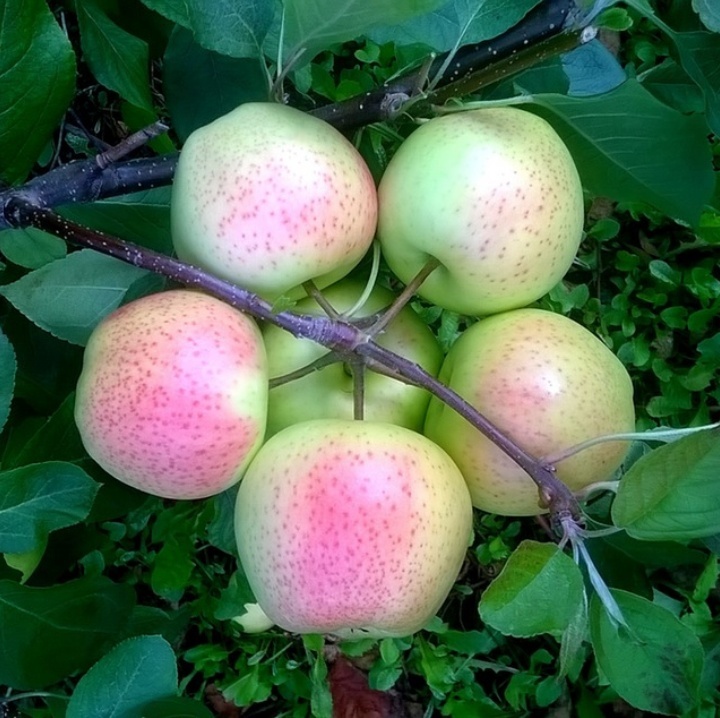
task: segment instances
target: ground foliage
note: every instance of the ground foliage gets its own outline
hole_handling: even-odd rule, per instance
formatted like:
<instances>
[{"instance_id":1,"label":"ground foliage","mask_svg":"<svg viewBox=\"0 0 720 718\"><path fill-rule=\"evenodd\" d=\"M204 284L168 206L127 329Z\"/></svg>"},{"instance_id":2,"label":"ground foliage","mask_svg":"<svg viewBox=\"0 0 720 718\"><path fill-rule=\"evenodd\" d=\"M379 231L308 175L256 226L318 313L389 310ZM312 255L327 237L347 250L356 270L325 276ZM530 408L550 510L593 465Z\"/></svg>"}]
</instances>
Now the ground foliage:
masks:
<instances>
[{"instance_id":1,"label":"ground foliage","mask_svg":"<svg viewBox=\"0 0 720 718\"><path fill-rule=\"evenodd\" d=\"M625 530L588 540L573 558L552 543L545 523L475 513L475 538L460 576L439 616L416 637L334 645L317 636L296 637L275 630L245 635L233 619L253 597L236 560L232 526L233 491L204 501L175 503L145 496L111 479L86 457L72 419L73 393L87 336L100 318L124 301L165 287L163 279L88 250L77 250L36 229L0 230L2 308L0 312L0 552L0 715L48 718L263 716L331 716L382 716L520 716L550 711L555 715L627 715L629 710L698 717L715 715L720 681L720 633L717 592L720 513L718 433L691 434L659 448L647 438L634 444L618 495L600 494L586 506L595 526L615 525ZM587 235L570 273L538 305L572 317L601 336L629 368L636 390L639 430L698 427L718 420L720 352L720 185L717 181L720 126L720 15L712 0L629 0L576 8L576 27L594 18L599 38L475 91L466 101L523 97L524 108L548 118L565 139L579 166L586 192ZM418 68L429 54L490 41L523 21L539 0L303 1L103 0L2 0L0 16L0 178L10 187L97 152L161 117L172 129L137 154L148 157L174 152L192 130L242 102L280 95L306 111L355 97ZM147 247L170 252L167 185L153 190L62 208L64 216ZM413 123L405 114L355 130L352 136L377 177ZM470 320L419 302L414 305L448 348ZM585 559L589 555L609 588L605 591ZM269 85L280 70L289 70L283 82Z\"/></svg>"}]
</instances>

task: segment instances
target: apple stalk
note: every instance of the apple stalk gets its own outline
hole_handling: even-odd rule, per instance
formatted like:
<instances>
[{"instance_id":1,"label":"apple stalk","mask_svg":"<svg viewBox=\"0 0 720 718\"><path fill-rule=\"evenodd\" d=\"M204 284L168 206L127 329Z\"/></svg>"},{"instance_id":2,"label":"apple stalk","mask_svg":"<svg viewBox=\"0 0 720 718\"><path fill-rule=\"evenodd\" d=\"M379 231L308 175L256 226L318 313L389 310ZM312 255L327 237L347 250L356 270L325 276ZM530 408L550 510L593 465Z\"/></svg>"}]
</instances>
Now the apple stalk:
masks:
<instances>
[{"instance_id":1,"label":"apple stalk","mask_svg":"<svg viewBox=\"0 0 720 718\"><path fill-rule=\"evenodd\" d=\"M56 235L76 245L92 249L137 267L149 270L188 287L201 289L254 317L276 325L298 337L312 340L326 347L353 366L357 366L360 357L371 371L375 367L387 369L389 374L401 380L424 388L456 411L493 442L520 466L538 486L541 506L549 508L557 535L565 535L568 526L577 523L580 515L578 502L572 492L555 474L554 467L527 453L459 395L416 364L377 344L368 332L346 321L336 319L298 314L287 311L275 312L272 304L253 293L201 269L162 254L87 228L65 219L51 210L41 207L22 197L16 197L5 206L5 218L14 227L32 226Z\"/></svg>"}]
</instances>

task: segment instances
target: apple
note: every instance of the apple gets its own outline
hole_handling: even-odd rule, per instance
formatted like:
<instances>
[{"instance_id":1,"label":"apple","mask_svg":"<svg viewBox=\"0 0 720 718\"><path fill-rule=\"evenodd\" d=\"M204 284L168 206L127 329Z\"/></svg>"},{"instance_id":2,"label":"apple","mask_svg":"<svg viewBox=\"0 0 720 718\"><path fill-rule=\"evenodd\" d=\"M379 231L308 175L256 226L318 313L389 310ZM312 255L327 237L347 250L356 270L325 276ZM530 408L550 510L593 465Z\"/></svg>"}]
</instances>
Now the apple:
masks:
<instances>
[{"instance_id":1,"label":"apple","mask_svg":"<svg viewBox=\"0 0 720 718\"><path fill-rule=\"evenodd\" d=\"M462 396L530 454L542 458L598 436L634 430L633 386L625 367L603 342L588 330L564 316L537 309L519 309L487 318L473 325L461 335L446 357L439 378ZM540 508L537 487L525 472L502 451L450 408L433 398L426 418L425 435L444 448L457 464L468 482L475 506L485 511L510 516L536 515L545 512ZM557 476L573 490L579 490L591 483L609 478L621 463L629 448L626 442L615 441L597 445L557 464Z\"/></svg>"},{"instance_id":2,"label":"apple","mask_svg":"<svg viewBox=\"0 0 720 718\"><path fill-rule=\"evenodd\" d=\"M378 234L387 263L397 276L407 284L432 257L441 263L417 290L421 296L439 306L468 315L486 315L528 305L549 291L569 269L583 234L583 193L578 173L568 149L547 121L526 111L507 107L465 111L432 119L411 134L390 161L378 188L379 209Z\"/></svg>"},{"instance_id":3,"label":"apple","mask_svg":"<svg viewBox=\"0 0 720 718\"><path fill-rule=\"evenodd\" d=\"M180 260L195 264L272 300L290 293L310 279L320 286L327 286L347 274L365 254L374 236L377 218L377 193L369 169L353 145L331 125L296 109L273 103L247 103L190 134L182 150L173 184L171 206L171 230L175 249Z\"/></svg>"},{"instance_id":4,"label":"apple","mask_svg":"<svg viewBox=\"0 0 720 718\"><path fill-rule=\"evenodd\" d=\"M191 290L173 290L143 297L112 312L94 330L85 349L83 367L77 386L75 418L84 446L92 458L111 475L130 486L160 497L179 499L198 499L219 493L239 480L248 462L263 440L266 420L268 381L266 356L259 329L250 318L216 298Z\"/></svg>"},{"instance_id":5,"label":"apple","mask_svg":"<svg viewBox=\"0 0 720 718\"><path fill-rule=\"evenodd\" d=\"M406 636L422 628L445 600L461 567L472 529L472 507L465 480L447 454L422 435L399 426L378 422L326 419L295 424L270 438L255 456L238 488L235 526L240 559L256 599L268 618L286 631L301 633L329 633L342 638Z\"/></svg>"},{"instance_id":6,"label":"apple","mask_svg":"<svg viewBox=\"0 0 720 718\"><path fill-rule=\"evenodd\" d=\"M347 365L338 362L290 382L271 388L269 396L267 436L271 435L290 425L314 418L353 418L353 378ZM364 419L392 423L421 432L430 396L424 389L412 386L368 370L365 376ZM439 345L432 332L410 307L405 307L377 338L379 344L419 364L434 376L439 370L443 356ZM270 376L279 377L302 368L327 353L327 349L310 340L300 339L275 326L270 325L263 329ZM337 311L345 312L351 309L363 293L365 284L356 280L346 279L323 291L324 296ZM389 306L395 298L391 292L376 286L361 309L353 318L369 317ZM293 310L304 314L319 315L325 313L313 299L306 299L296 304Z\"/></svg>"}]
</instances>

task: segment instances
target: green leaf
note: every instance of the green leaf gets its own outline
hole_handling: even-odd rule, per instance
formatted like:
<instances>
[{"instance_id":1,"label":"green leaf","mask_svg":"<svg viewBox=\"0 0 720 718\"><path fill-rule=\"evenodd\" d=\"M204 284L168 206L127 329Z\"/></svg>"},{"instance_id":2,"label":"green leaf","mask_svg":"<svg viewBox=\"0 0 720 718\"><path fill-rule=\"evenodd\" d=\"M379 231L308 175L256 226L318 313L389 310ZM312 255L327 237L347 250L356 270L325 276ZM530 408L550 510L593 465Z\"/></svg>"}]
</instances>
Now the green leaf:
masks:
<instances>
[{"instance_id":1,"label":"green leaf","mask_svg":"<svg viewBox=\"0 0 720 718\"><path fill-rule=\"evenodd\" d=\"M176 696L178 676L175 655L169 643L161 636L141 636L123 641L94 665L78 683L68 705L66 718L141 718L145 717L144 706L148 703Z\"/></svg>"},{"instance_id":2,"label":"green leaf","mask_svg":"<svg viewBox=\"0 0 720 718\"><path fill-rule=\"evenodd\" d=\"M101 319L118 307L131 284L147 272L110 257L88 250L81 250L32 272L13 283L0 288L0 292L21 312L40 327L61 339L75 344L84 345L93 329Z\"/></svg>"},{"instance_id":3,"label":"green leaf","mask_svg":"<svg viewBox=\"0 0 720 718\"><path fill-rule=\"evenodd\" d=\"M151 578L151 585L154 592L169 601L179 601L187 587L193 568L194 545L192 536L186 533L173 533L164 540L162 547L156 556Z\"/></svg>"},{"instance_id":4,"label":"green leaf","mask_svg":"<svg viewBox=\"0 0 720 718\"><path fill-rule=\"evenodd\" d=\"M9 182L21 181L26 177L72 100L75 84L75 57L70 43L43 0L4 0L0 14L0 137L0 179Z\"/></svg>"},{"instance_id":5,"label":"green leaf","mask_svg":"<svg viewBox=\"0 0 720 718\"><path fill-rule=\"evenodd\" d=\"M58 212L67 218L96 230L101 231L166 254L172 254L172 244L170 232L170 203L171 191L170 187L162 187L142 192L134 193L91 203L62 206Z\"/></svg>"},{"instance_id":6,"label":"green leaf","mask_svg":"<svg viewBox=\"0 0 720 718\"><path fill-rule=\"evenodd\" d=\"M239 486L235 486L211 498L214 509L213 516L207 528L207 537L210 544L233 556L237 557L237 543L235 535L234 523L235 503Z\"/></svg>"},{"instance_id":7,"label":"green leaf","mask_svg":"<svg viewBox=\"0 0 720 718\"><path fill-rule=\"evenodd\" d=\"M717 479L720 472L720 428L693 434L677 441L660 447L638 460L621 479L612 509L613 523L637 539L686 541L713 535L720 524L720 484Z\"/></svg>"},{"instance_id":8,"label":"green leaf","mask_svg":"<svg viewBox=\"0 0 720 718\"><path fill-rule=\"evenodd\" d=\"M500 573L493 581L483 594L479 606L480 615L483 621L503 634L519 637L527 637L545 633L559 635L566 629L575 616L578 604L583 600L583 580L578 566L554 544L526 540L522 542L512 554Z\"/></svg>"},{"instance_id":9,"label":"green leaf","mask_svg":"<svg viewBox=\"0 0 720 718\"><path fill-rule=\"evenodd\" d=\"M221 593L219 601L213 615L216 620L229 620L246 612L245 605L257 602L244 573L241 568L233 573L229 580L228 585Z\"/></svg>"},{"instance_id":10,"label":"green leaf","mask_svg":"<svg viewBox=\"0 0 720 718\"><path fill-rule=\"evenodd\" d=\"M368 33L376 42L383 43L393 41L399 45L423 44L439 52L449 50L458 45L476 43L496 37L515 25L532 9L539 4L539 0L482 0L473 2L469 0L448 0L435 9L407 20L398 27L382 27ZM392 25L390 21L383 25Z\"/></svg>"},{"instance_id":11,"label":"green leaf","mask_svg":"<svg viewBox=\"0 0 720 718\"><path fill-rule=\"evenodd\" d=\"M415 16L430 12L439 6L443 0L395 0L391 2L383 0L284 0L285 61L297 50L304 49L302 60L308 62L320 51L335 43L346 41L367 33L373 27L396 24Z\"/></svg>"},{"instance_id":12,"label":"green leaf","mask_svg":"<svg viewBox=\"0 0 720 718\"><path fill-rule=\"evenodd\" d=\"M100 657L125 627L134 604L134 594L130 586L114 584L105 577L81 578L58 586L40 588L23 586L11 581L0 581L0 683L22 690L38 689L58 682L76 671L85 669Z\"/></svg>"},{"instance_id":13,"label":"green leaf","mask_svg":"<svg viewBox=\"0 0 720 718\"><path fill-rule=\"evenodd\" d=\"M192 31L195 39L202 47L220 54L238 58L249 57L261 59L262 55L262 45L276 12L276 0L243 0L242 4L234 0L215 0L211 3L204 0L187 0L181 4L173 0L143 0L144 4Z\"/></svg>"},{"instance_id":14,"label":"green leaf","mask_svg":"<svg viewBox=\"0 0 720 718\"><path fill-rule=\"evenodd\" d=\"M34 228L12 229L0 232L0 252L11 262L19 266L30 269L36 269L50 262L65 256L67 249L64 241L59 238Z\"/></svg>"},{"instance_id":15,"label":"green leaf","mask_svg":"<svg viewBox=\"0 0 720 718\"><path fill-rule=\"evenodd\" d=\"M163 66L164 74L164 91L173 127L183 142L192 131L208 123L245 102L267 100L269 92L268 80L263 65L255 59L227 57L203 48L193 40L192 33L178 26L172 34L165 53Z\"/></svg>"},{"instance_id":16,"label":"green leaf","mask_svg":"<svg viewBox=\"0 0 720 718\"><path fill-rule=\"evenodd\" d=\"M703 112L705 105L704 96L701 90L682 67L670 59L663 63L652 68L642 75L641 81L643 86L664 103L681 112Z\"/></svg>"},{"instance_id":17,"label":"green leaf","mask_svg":"<svg viewBox=\"0 0 720 718\"><path fill-rule=\"evenodd\" d=\"M570 81L569 94L575 96L588 96L600 94L611 91L622 84L627 78L626 72L619 63L616 57L598 40L593 40L562 56L562 66Z\"/></svg>"},{"instance_id":18,"label":"green leaf","mask_svg":"<svg viewBox=\"0 0 720 718\"><path fill-rule=\"evenodd\" d=\"M707 28L714 32L720 33L720 6L713 0L692 0L692 7L699 15L702 21Z\"/></svg>"},{"instance_id":19,"label":"green leaf","mask_svg":"<svg viewBox=\"0 0 720 718\"><path fill-rule=\"evenodd\" d=\"M97 0L77 0L76 5L79 23L81 44L85 60L99 82L133 104L148 110L152 110L152 101L149 84L149 51L147 43L122 29L109 18Z\"/></svg>"},{"instance_id":20,"label":"green leaf","mask_svg":"<svg viewBox=\"0 0 720 718\"><path fill-rule=\"evenodd\" d=\"M684 115L671 109L656 99L636 81L629 80L608 94L593 97L573 98L556 95L535 95L531 105L523 105L550 121L569 147L585 186L595 194L626 202L644 202L661 209L669 215L696 224L714 189L714 179L706 137L707 128L701 117ZM666 141L667 136L675 138L671 143Z\"/></svg>"},{"instance_id":21,"label":"green leaf","mask_svg":"<svg viewBox=\"0 0 720 718\"><path fill-rule=\"evenodd\" d=\"M590 607L590 624L592 644L598 664L616 692L635 708L668 715L681 716L698 705L698 691L703 665L703 650L698 638L669 611L641 597L619 590L613 590L612 594L629 626L629 630L616 625L607 614L597 596L593 596Z\"/></svg>"},{"instance_id":22,"label":"green leaf","mask_svg":"<svg viewBox=\"0 0 720 718\"><path fill-rule=\"evenodd\" d=\"M50 462L29 466L0 473L0 550L9 553L22 553L32 551L45 543L48 533L80 522L89 514L98 486L83 470L71 464L62 462Z\"/></svg>"},{"instance_id":23,"label":"green leaf","mask_svg":"<svg viewBox=\"0 0 720 718\"><path fill-rule=\"evenodd\" d=\"M75 461L87 456L74 420L74 392L67 397L56 411L28 437L23 442L17 451L6 451L3 457L3 468L8 469L14 468L28 464L50 461Z\"/></svg>"},{"instance_id":24,"label":"green leaf","mask_svg":"<svg viewBox=\"0 0 720 718\"><path fill-rule=\"evenodd\" d=\"M142 718L214 718L214 714L200 702L186 697L173 697L154 701L143 706L142 713Z\"/></svg>"},{"instance_id":25,"label":"green leaf","mask_svg":"<svg viewBox=\"0 0 720 718\"><path fill-rule=\"evenodd\" d=\"M0 329L0 430L2 430L8 418L15 388L15 378L17 367L17 362L14 350L6 335Z\"/></svg>"}]
</instances>

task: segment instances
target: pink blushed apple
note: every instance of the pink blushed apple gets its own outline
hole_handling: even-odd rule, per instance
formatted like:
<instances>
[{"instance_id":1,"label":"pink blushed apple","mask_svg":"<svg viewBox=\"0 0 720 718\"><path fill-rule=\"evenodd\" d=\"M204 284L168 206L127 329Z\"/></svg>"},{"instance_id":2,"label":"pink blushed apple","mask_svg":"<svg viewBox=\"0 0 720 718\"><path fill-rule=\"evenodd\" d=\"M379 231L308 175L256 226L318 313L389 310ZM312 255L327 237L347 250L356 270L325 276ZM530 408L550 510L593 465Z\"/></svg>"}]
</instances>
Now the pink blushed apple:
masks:
<instances>
[{"instance_id":1,"label":"pink blushed apple","mask_svg":"<svg viewBox=\"0 0 720 718\"><path fill-rule=\"evenodd\" d=\"M422 628L443 603L460 569L471 534L472 510L468 489L457 467L441 449L419 434L391 424L333 419L308 421L288 428L271 438L255 457L239 487L236 509L236 534L241 562L260 606L271 620L288 631L330 633L341 637L406 636Z\"/></svg>"},{"instance_id":2,"label":"pink blushed apple","mask_svg":"<svg viewBox=\"0 0 720 718\"><path fill-rule=\"evenodd\" d=\"M298 289L308 279L320 286L326 286L348 273L365 254L374 236L377 218L377 194L371 173L355 147L332 126L297 109L274 103L248 103L192 133L182 149L173 186L171 209L173 243L180 259L196 264L271 300Z\"/></svg>"},{"instance_id":3,"label":"pink blushed apple","mask_svg":"<svg viewBox=\"0 0 720 718\"><path fill-rule=\"evenodd\" d=\"M91 457L110 474L126 484L158 496L179 499L195 499L217 494L236 482L264 437L267 405L267 368L264 346L254 321L223 302L200 292L176 290L151 295L127 304L106 317L93 331L85 352L83 370L77 386L75 417L83 443Z\"/></svg>"}]
</instances>

